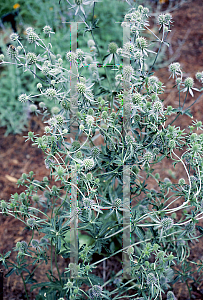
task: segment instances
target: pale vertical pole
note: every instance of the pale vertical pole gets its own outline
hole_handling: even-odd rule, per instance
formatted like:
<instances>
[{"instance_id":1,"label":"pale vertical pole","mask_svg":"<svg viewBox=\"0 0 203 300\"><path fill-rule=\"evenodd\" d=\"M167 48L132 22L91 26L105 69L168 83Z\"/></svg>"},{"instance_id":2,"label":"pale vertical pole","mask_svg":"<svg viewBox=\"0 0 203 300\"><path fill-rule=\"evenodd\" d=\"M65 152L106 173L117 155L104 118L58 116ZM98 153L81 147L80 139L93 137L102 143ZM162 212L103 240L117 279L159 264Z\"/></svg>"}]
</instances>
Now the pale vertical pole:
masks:
<instances>
[{"instance_id":1,"label":"pale vertical pole","mask_svg":"<svg viewBox=\"0 0 203 300\"><path fill-rule=\"evenodd\" d=\"M77 173L75 165L71 165L71 186L70 209L71 220L70 225L70 262L78 265L78 216L77 212L78 208L77 197ZM76 120L76 114L78 110L78 104L77 102L78 98L76 89L77 81L77 61L71 61L70 78L70 93L71 97L70 120L70 133L74 138L78 132L78 126ZM71 52L76 52L77 48L77 22L71 22L70 26L71 34ZM70 277L77 276L77 268L75 268L70 272Z\"/></svg>"},{"instance_id":2,"label":"pale vertical pole","mask_svg":"<svg viewBox=\"0 0 203 300\"><path fill-rule=\"evenodd\" d=\"M130 246L131 242L130 223L131 223L130 200L130 166L124 163L123 168L123 209L124 207L123 216L123 248ZM128 80L126 80L126 82L124 77L123 86L123 126L122 130L123 134L122 135L124 140L129 131L130 117L130 113L128 108L130 99L129 98L129 94L130 86ZM128 277L129 269L130 271L130 262L128 254L126 253L126 249L125 249L122 254L123 266L123 276ZM123 44L130 41L130 27L124 25L123 30ZM123 69L127 64L129 67L130 63L130 58L124 57L123 60Z\"/></svg>"}]
</instances>

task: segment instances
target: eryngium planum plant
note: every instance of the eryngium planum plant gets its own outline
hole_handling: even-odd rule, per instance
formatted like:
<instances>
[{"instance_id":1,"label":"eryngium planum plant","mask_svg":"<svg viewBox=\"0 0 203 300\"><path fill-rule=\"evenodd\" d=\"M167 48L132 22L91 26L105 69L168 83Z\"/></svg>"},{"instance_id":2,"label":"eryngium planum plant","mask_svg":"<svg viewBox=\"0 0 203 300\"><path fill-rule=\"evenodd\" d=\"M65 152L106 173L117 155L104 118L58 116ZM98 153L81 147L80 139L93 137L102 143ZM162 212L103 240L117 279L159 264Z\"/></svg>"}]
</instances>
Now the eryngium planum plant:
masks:
<instances>
[{"instance_id":1,"label":"eryngium planum plant","mask_svg":"<svg viewBox=\"0 0 203 300\"><path fill-rule=\"evenodd\" d=\"M89 52L85 54L81 48L66 52L66 58L70 63L70 69L64 68L61 54L52 52L51 44L45 44L40 34L30 27L26 29L28 42L36 45L36 52L29 52L29 47L25 48L16 34L11 36L14 46L8 48L8 56L14 64L35 75L39 80L37 85L39 95L24 94L19 95L19 101L29 104L36 113L45 113L45 121L44 136L39 136L31 131L26 138L43 151L45 155L45 165L50 171L50 177L44 177L42 181L35 179L34 172L22 175L18 182L18 186L25 186L25 192L12 195L9 201L1 200L1 213L6 216L10 215L22 221L32 234L28 241L17 242L15 247L16 257L15 263L9 260L10 252L1 256L1 262L8 271L7 276L15 272L22 278L28 300L29 298L28 283L32 285L31 289L42 288L36 299L62 299L160 299L165 294L168 299L176 299L171 289L171 284L182 279L188 282L184 271L176 276L176 271L179 266L183 268L189 262L190 242L201 237L203 230L198 224L202 217L203 211L201 182L202 176L203 134L196 133L197 129L203 130L202 122L193 120L187 131L172 125L179 116L184 114L191 116L190 107L185 108L187 96L203 90L194 87L194 80L190 77L183 79L183 73L179 62L174 62L169 67L170 74L174 78L179 100L179 108L165 107L163 97L164 85L152 72L159 53L151 51L147 39L142 36L144 29L149 30L148 16L149 10L141 5L126 14L123 22L124 42L122 48L113 42L108 45L105 60L105 76L101 77L101 64L98 47L91 28L92 38L88 42ZM106 281L94 274L97 265L123 253L124 270L114 274ZM160 174L156 173L156 165L161 165L166 159L181 166L186 175L178 181L172 182L167 178L160 178ZM169 13L158 16L161 37L153 36L162 48L170 31L172 17ZM49 118L42 101L38 108L33 102L36 97L45 98L60 105L62 109ZM98 1L76 1L71 7L85 22L85 6L93 4L94 10ZM44 263L50 265L47 282L36 283L35 270ZM63 269L59 268L58 261L60 256L71 259ZM52 28L47 25L43 30L44 34L53 35ZM203 72L198 72L195 77L203 84ZM72 233L78 232L79 241L74 240ZM101 260L93 260L94 254L100 254ZM130 236L122 237L127 230ZM183 105L180 95L184 95ZM39 239L34 238L34 234L39 235ZM34 271L28 267L35 266ZM197 264L201 270L202 264ZM1 60L6 59L1 55Z\"/></svg>"}]
</instances>

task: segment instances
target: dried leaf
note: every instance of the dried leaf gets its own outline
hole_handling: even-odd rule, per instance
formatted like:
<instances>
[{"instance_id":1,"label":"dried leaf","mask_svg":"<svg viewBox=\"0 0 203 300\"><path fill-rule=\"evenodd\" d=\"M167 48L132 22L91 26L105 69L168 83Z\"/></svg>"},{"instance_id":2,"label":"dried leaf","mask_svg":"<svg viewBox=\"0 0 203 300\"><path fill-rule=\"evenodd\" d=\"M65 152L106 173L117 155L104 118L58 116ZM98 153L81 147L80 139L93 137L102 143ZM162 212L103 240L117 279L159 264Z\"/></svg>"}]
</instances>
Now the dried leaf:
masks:
<instances>
[{"instance_id":1,"label":"dried leaf","mask_svg":"<svg viewBox=\"0 0 203 300\"><path fill-rule=\"evenodd\" d=\"M6 174L5 177L10 181L14 183L17 183L18 180L14 177Z\"/></svg>"}]
</instances>

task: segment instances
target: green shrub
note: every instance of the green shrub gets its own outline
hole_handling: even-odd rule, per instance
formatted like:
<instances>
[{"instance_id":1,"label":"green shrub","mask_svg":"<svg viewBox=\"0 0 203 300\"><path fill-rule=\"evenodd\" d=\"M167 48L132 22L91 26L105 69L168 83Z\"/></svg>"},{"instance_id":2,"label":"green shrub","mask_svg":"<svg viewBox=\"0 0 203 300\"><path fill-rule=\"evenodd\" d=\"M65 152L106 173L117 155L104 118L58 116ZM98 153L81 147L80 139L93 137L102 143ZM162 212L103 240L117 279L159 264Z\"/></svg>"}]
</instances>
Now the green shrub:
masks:
<instances>
[{"instance_id":1,"label":"green shrub","mask_svg":"<svg viewBox=\"0 0 203 300\"><path fill-rule=\"evenodd\" d=\"M17 242L15 249L17 259L14 263L9 260L10 252L1 256L1 262L8 271L7 277L16 272L23 281L27 298L29 299L27 284L32 284L31 290L41 287L36 299L43 299L44 294L49 299L123 299L127 298L142 299L159 299L165 293L168 299L175 299L175 295L170 291L172 283L182 280L188 287L187 278L194 279L189 264L196 264L200 273L203 263L189 262L190 242L202 236L203 228L197 224L202 218L202 194L201 183L203 163L203 135L195 132L203 129L201 121L193 121L187 132L171 124L183 113L191 117L190 107L185 108L187 96L203 90L195 88L193 79L189 77L183 80L183 74L180 64L176 62L169 65L169 72L176 82L177 95L185 95L184 103L177 108L165 107L162 97L164 90L163 83L152 72L158 53L152 53L147 39L142 36L142 32L148 25L148 9L141 6L124 16L123 29L124 45L116 50L117 46L113 44L105 46L109 52L105 58L106 78L100 76L103 72L98 66L98 47L94 40L94 33L88 43L88 53L84 53L81 49L74 50L73 40L71 52L65 52L66 62L45 43L37 31L30 27L26 29L28 41L37 47L33 54L28 54L30 49L23 47L17 35L12 35L11 39L22 47L20 54L17 49L9 46L8 55L13 63L33 73L40 80L37 85L39 94L21 93L18 100L32 106L35 98L59 104L60 111L55 110L53 116L49 117L45 111L46 126L44 135L40 137L33 132L29 132L27 138L45 153L45 165L50 171L50 178L45 177L42 181L36 180L33 172L22 174L17 186L25 186L25 192L12 195L8 202L1 200L1 214L11 215L21 220L32 233L29 242ZM93 270L100 263L123 252L123 268L106 282L94 275ZM174 183L167 178L163 178L155 171L155 165L162 163L167 159L171 159L174 165L181 164L185 171L185 177ZM160 37L156 36L157 43L165 44L172 20L171 14L159 15ZM43 263L50 264L47 282L35 283L34 272L29 269L27 265L38 266ZM76 0L71 7L79 16L84 17L85 7L95 1ZM58 256L71 259L68 267L61 271L58 266ZM203 84L203 72L198 72L195 77ZM93 262L93 257L96 253L102 256L101 260ZM46 28L42 30L51 36L52 28ZM34 239L34 233L40 235L40 240ZM89 286L88 292L84 291L83 284ZM97 144L97 138L102 139L102 145ZM170 115L175 115L174 120L168 119ZM147 62L149 54L154 58ZM121 63L109 66L117 60ZM107 76L111 69L113 76ZM54 186L50 179L56 180ZM149 187L153 182L154 190ZM56 268L54 273L53 261Z\"/></svg>"}]
</instances>

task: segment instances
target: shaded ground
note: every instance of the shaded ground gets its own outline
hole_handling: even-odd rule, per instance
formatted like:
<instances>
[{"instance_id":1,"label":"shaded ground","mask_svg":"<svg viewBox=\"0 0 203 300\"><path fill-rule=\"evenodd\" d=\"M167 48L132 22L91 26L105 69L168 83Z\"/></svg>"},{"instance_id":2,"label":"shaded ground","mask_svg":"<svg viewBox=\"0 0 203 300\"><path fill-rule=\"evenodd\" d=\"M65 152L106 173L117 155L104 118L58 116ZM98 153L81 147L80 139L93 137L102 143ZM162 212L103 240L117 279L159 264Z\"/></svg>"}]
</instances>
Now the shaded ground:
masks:
<instances>
[{"instance_id":1,"label":"shaded ground","mask_svg":"<svg viewBox=\"0 0 203 300\"><path fill-rule=\"evenodd\" d=\"M194 78L195 72L203 70L203 5L202 0L193 0L183 5L179 10L172 13L174 21L173 32L173 36L170 47L167 53L169 59L175 54L174 61L180 61L185 77L190 76ZM23 189L16 190L16 182L23 172L27 173L32 170L36 173L36 177L39 181L50 172L45 168L42 151L35 147L32 147L30 142L24 142L23 135L14 135L4 136L5 129L0 128L0 199L8 200L12 193L23 191ZM0 216L0 253L4 253L14 247L17 241L27 240L27 233L22 225L18 220L8 217ZM175 90L171 90L174 84L173 80L168 80L169 75L167 66L156 71L156 74L166 86L166 91L163 97L165 106L171 104L178 107L178 98ZM4 299L25 299L22 284L18 277L14 275L4 280ZM170 173L171 165L169 162L165 162L159 169L161 177L168 177L173 181L183 176L180 169L174 169ZM197 243L191 244L191 252L190 259L197 262L203 258L202 250L203 248L203 239ZM43 123L39 118L33 117L30 121L28 130L36 133L43 134ZM192 108L192 112L195 120L197 119L203 121L203 96ZM177 299L185 300L189 298L185 284L179 283L175 286L175 291ZM191 118L183 116L176 120L175 125L185 128L191 123ZM203 283L192 290L193 299L203 299ZM116 261L111 260L106 267L107 270L114 268L116 272L120 269L121 265ZM193 99L189 97L186 103L186 107L192 103ZM62 260L58 265L63 269L66 265ZM103 266L101 265L98 272L103 276ZM44 269L38 272L38 277L41 277L44 272ZM108 271L106 274L107 279L112 274ZM180 53L176 53L176 49L180 49ZM198 95L195 92L195 100ZM32 294L31 299L35 299Z\"/></svg>"}]
</instances>

